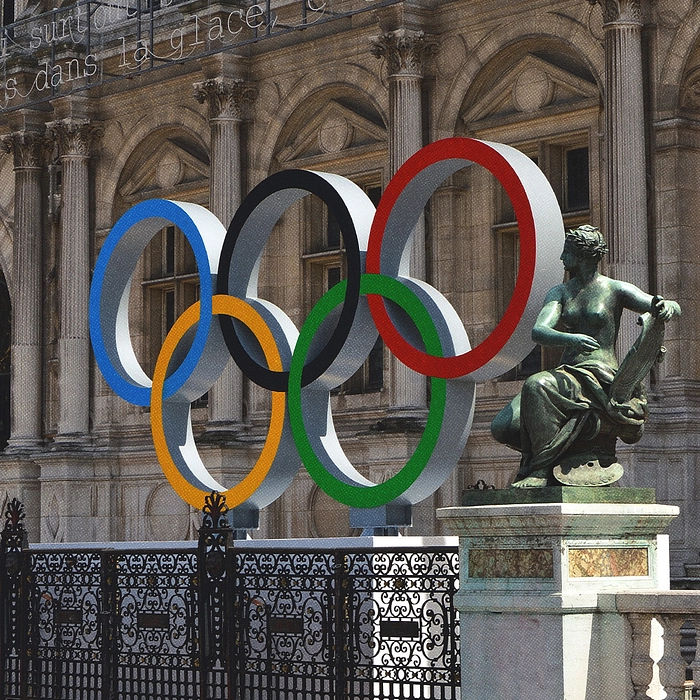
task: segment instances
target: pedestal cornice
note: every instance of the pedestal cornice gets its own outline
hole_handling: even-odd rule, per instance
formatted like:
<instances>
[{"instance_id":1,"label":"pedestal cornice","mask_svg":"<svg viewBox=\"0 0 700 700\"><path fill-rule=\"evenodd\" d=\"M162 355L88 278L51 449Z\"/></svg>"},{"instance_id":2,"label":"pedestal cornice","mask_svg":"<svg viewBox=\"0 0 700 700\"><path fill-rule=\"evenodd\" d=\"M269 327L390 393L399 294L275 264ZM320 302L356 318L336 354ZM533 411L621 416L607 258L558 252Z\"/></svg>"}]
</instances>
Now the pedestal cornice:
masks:
<instances>
[{"instance_id":1,"label":"pedestal cornice","mask_svg":"<svg viewBox=\"0 0 700 700\"><path fill-rule=\"evenodd\" d=\"M456 535L474 537L497 537L547 535L554 536L596 536L601 533L603 520L605 535L613 537L655 534L664 530L679 513L679 507L654 504L568 503L544 503L540 504L520 504L485 506L473 506L442 508L437 511L437 516Z\"/></svg>"}]
</instances>

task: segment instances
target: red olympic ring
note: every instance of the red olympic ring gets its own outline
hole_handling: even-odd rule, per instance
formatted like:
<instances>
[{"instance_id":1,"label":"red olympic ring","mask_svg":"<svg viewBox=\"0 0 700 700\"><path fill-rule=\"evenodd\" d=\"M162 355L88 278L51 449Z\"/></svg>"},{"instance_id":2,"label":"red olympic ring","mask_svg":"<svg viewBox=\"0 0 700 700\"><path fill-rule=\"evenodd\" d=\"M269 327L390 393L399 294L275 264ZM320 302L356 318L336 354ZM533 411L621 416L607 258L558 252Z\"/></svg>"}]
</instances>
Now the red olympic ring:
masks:
<instances>
[{"instance_id":1,"label":"red olympic ring","mask_svg":"<svg viewBox=\"0 0 700 700\"><path fill-rule=\"evenodd\" d=\"M535 275L537 248L536 227L529 198L521 179L507 159L492 144L474 139L457 137L444 139L424 147L405 162L390 181L378 205L371 229L366 260L366 272L399 276L398 262L389 270L383 248L385 231L390 227L392 236L399 227L411 231L418 219L396 212L407 205L414 211L422 212L427 200L409 203L416 195L420 201L421 184L427 179L432 181L433 186L427 188L431 194L444 179L471 162L483 166L495 176L504 188L514 208L520 235L520 262L516 285L510 302L502 318L490 335L476 347L462 354L449 357L439 357L422 352L407 341L396 327L381 296L369 294L369 307L381 337L397 358L410 368L422 374L444 378L454 378L467 375L483 367L497 356L512 336L522 318L529 300Z\"/></svg>"}]
</instances>

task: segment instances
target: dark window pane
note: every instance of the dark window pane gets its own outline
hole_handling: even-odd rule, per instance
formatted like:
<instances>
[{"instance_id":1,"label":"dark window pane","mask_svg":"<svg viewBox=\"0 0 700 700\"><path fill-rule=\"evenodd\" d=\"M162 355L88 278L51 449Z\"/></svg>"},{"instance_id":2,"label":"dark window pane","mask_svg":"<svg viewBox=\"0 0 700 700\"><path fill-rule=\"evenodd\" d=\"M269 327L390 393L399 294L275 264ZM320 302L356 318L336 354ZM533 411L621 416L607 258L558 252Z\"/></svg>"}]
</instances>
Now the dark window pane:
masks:
<instances>
[{"instance_id":1,"label":"dark window pane","mask_svg":"<svg viewBox=\"0 0 700 700\"><path fill-rule=\"evenodd\" d=\"M15 20L15 0L3 0L3 10L2 25L6 26L13 23Z\"/></svg>"},{"instance_id":2,"label":"dark window pane","mask_svg":"<svg viewBox=\"0 0 700 700\"><path fill-rule=\"evenodd\" d=\"M183 257L184 259L182 269L178 270L179 273L191 274L197 272L196 260L192 249L184 235L180 233L180 245L183 252Z\"/></svg>"},{"instance_id":3,"label":"dark window pane","mask_svg":"<svg viewBox=\"0 0 700 700\"><path fill-rule=\"evenodd\" d=\"M166 275L174 273L175 261L175 226L168 226L166 229L166 240L165 263L165 268L164 272Z\"/></svg>"},{"instance_id":4,"label":"dark window pane","mask_svg":"<svg viewBox=\"0 0 700 700\"><path fill-rule=\"evenodd\" d=\"M333 287L340 282L341 276L341 272L340 267L329 267L326 269L327 279L327 291Z\"/></svg>"},{"instance_id":5,"label":"dark window pane","mask_svg":"<svg viewBox=\"0 0 700 700\"><path fill-rule=\"evenodd\" d=\"M589 208L589 157L588 148L569 149L566 153L566 188L567 194L566 203L566 207L568 211L583 209Z\"/></svg>"},{"instance_id":6,"label":"dark window pane","mask_svg":"<svg viewBox=\"0 0 700 700\"><path fill-rule=\"evenodd\" d=\"M195 409L198 408L206 408L208 405L208 391L203 396L191 403L191 408Z\"/></svg>"},{"instance_id":7,"label":"dark window pane","mask_svg":"<svg viewBox=\"0 0 700 700\"><path fill-rule=\"evenodd\" d=\"M517 367L517 379L523 379L541 371L541 360L542 350L540 345L536 345L528 355Z\"/></svg>"},{"instance_id":8,"label":"dark window pane","mask_svg":"<svg viewBox=\"0 0 700 700\"><path fill-rule=\"evenodd\" d=\"M165 292L165 311L166 333L170 331L175 321L175 293L173 289Z\"/></svg>"},{"instance_id":9,"label":"dark window pane","mask_svg":"<svg viewBox=\"0 0 700 700\"><path fill-rule=\"evenodd\" d=\"M367 189L367 194L369 198L376 207L378 204L382 194L382 187L371 187Z\"/></svg>"}]
</instances>

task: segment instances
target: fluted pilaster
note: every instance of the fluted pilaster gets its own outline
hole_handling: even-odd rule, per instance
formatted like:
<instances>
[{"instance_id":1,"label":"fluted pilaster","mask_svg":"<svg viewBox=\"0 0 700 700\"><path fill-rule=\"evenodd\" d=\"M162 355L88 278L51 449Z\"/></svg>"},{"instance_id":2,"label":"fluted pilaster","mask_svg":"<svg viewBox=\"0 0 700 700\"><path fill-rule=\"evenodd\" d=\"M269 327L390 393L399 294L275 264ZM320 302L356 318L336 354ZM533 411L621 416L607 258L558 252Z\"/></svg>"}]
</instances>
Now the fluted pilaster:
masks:
<instances>
[{"instance_id":1,"label":"fluted pilaster","mask_svg":"<svg viewBox=\"0 0 700 700\"><path fill-rule=\"evenodd\" d=\"M21 450L35 448L40 444L42 437L42 322L43 305L42 260L41 175L46 145L45 137L38 132L20 131L11 134L3 139L4 149L14 155L15 187L13 261L15 292L12 302L12 363L11 432L9 443L9 450Z\"/></svg>"},{"instance_id":2,"label":"fluted pilaster","mask_svg":"<svg viewBox=\"0 0 700 700\"><path fill-rule=\"evenodd\" d=\"M426 38L423 32L399 29L371 39L371 52L375 57L383 59L386 63L389 81L389 152L390 172L392 176L406 160L422 147L422 103L421 88L425 59L435 52L436 44ZM392 356L391 379L391 396L392 410L399 413L425 408L427 404L426 385L424 377L413 372ZM426 271L425 240L425 223L422 215L413 232L410 271L411 276L424 279Z\"/></svg>"},{"instance_id":3,"label":"fluted pilaster","mask_svg":"<svg viewBox=\"0 0 700 700\"><path fill-rule=\"evenodd\" d=\"M194 84L194 98L202 104L207 103L211 135L210 209L227 227L240 203L242 190L241 171L241 144L240 125L242 121L244 103L255 98L255 90L248 84L242 81L226 81L219 79L212 79Z\"/></svg>"},{"instance_id":4,"label":"fluted pilaster","mask_svg":"<svg viewBox=\"0 0 700 700\"><path fill-rule=\"evenodd\" d=\"M605 100L607 155L607 190L606 229L610 250L611 272L615 277L632 283L645 290L650 287L648 253L646 159L643 62L642 57L642 14L639 0L600 0L604 18L606 65L606 96ZM621 354L625 353L637 335L632 317L623 320L619 345Z\"/></svg>"},{"instance_id":5,"label":"fluted pilaster","mask_svg":"<svg viewBox=\"0 0 700 700\"><path fill-rule=\"evenodd\" d=\"M256 92L250 85L241 80L226 80L216 78L194 84L194 98L202 104L207 103L211 135L210 209L227 227L241 202L242 190L241 163L241 134L240 130L245 102L254 99ZM243 422L243 377L232 360L209 394L209 409L210 431L233 430Z\"/></svg>"},{"instance_id":6,"label":"fluted pilaster","mask_svg":"<svg viewBox=\"0 0 700 700\"><path fill-rule=\"evenodd\" d=\"M63 171L62 186L60 261L59 409L57 442L79 442L85 440L89 432L89 408L90 404L89 383L89 316L88 312L90 256L90 211L88 169L91 145L100 132L100 128L88 120L66 119L48 124L48 134L57 143Z\"/></svg>"}]
</instances>

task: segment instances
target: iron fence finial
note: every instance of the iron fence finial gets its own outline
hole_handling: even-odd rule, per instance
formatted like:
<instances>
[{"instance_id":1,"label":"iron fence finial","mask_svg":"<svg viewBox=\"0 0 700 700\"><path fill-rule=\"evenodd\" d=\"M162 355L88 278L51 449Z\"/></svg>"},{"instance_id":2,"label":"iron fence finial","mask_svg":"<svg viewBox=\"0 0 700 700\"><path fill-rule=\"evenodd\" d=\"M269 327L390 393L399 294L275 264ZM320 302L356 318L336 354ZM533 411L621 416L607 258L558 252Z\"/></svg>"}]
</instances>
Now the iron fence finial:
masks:
<instances>
[{"instance_id":1,"label":"iron fence finial","mask_svg":"<svg viewBox=\"0 0 700 700\"><path fill-rule=\"evenodd\" d=\"M25 518L25 510L23 504L15 497L10 500L7 504L5 514L5 523L4 530L10 532L17 532L25 529L23 521Z\"/></svg>"},{"instance_id":2,"label":"iron fence finial","mask_svg":"<svg viewBox=\"0 0 700 700\"><path fill-rule=\"evenodd\" d=\"M203 509L203 527L213 529L228 528L228 521L226 515L229 509L226 503L226 499L225 495L216 491L212 491L209 495L205 497L205 503Z\"/></svg>"}]
</instances>

